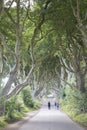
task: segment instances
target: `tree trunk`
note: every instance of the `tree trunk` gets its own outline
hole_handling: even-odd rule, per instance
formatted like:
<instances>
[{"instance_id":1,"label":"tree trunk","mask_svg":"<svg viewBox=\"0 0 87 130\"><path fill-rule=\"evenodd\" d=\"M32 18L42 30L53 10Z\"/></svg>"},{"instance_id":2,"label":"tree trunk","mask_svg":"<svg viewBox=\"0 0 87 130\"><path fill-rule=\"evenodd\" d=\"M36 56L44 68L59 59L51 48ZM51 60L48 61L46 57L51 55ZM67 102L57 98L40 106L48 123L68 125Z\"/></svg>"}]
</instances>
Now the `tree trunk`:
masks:
<instances>
[{"instance_id":1,"label":"tree trunk","mask_svg":"<svg viewBox=\"0 0 87 130\"><path fill-rule=\"evenodd\" d=\"M5 114L5 100L4 99L0 99L0 116Z\"/></svg>"},{"instance_id":2,"label":"tree trunk","mask_svg":"<svg viewBox=\"0 0 87 130\"><path fill-rule=\"evenodd\" d=\"M0 0L0 16L1 16L3 8L4 2L4 0Z\"/></svg>"},{"instance_id":3,"label":"tree trunk","mask_svg":"<svg viewBox=\"0 0 87 130\"><path fill-rule=\"evenodd\" d=\"M81 75L80 71L79 73L76 73L76 85L78 89L79 87L79 90L83 93L86 91L85 86L85 75L84 77L82 73Z\"/></svg>"}]
</instances>

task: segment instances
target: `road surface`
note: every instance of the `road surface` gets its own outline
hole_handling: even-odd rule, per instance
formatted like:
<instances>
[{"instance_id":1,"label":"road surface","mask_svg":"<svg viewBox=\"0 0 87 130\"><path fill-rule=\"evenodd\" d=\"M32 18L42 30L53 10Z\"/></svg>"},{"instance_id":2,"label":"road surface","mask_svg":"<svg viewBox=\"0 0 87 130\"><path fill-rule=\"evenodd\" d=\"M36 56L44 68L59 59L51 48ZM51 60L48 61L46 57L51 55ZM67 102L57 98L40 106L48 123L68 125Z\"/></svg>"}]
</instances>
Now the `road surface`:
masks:
<instances>
[{"instance_id":1,"label":"road surface","mask_svg":"<svg viewBox=\"0 0 87 130\"><path fill-rule=\"evenodd\" d=\"M42 108L37 114L22 125L18 130L84 130L84 129L74 122L64 113L59 110L58 110L54 108L53 108L50 110L49 110L46 108Z\"/></svg>"}]
</instances>

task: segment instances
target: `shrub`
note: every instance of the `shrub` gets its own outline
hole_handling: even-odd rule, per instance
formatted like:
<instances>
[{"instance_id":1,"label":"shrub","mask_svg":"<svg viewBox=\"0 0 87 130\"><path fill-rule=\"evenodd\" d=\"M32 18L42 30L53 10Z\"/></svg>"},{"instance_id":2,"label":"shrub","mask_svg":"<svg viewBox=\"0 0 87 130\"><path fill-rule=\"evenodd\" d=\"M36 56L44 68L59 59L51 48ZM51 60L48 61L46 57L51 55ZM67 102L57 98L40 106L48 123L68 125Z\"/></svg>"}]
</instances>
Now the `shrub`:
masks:
<instances>
[{"instance_id":1,"label":"shrub","mask_svg":"<svg viewBox=\"0 0 87 130\"><path fill-rule=\"evenodd\" d=\"M85 113L81 114L80 114L75 117L74 120L79 123L85 126L87 126L87 114L83 114Z\"/></svg>"},{"instance_id":2,"label":"shrub","mask_svg":"<svg viewBox=\"0 0 87 130\"><path fill-rule=\"evenodd\" d=\"M29 107L33 108L34 106L34 101L32 99L30 92L31 91L27 88L28 89L23 89L22 93L23 97L24 104L28 107Z\"/></svg>"},{"instance_id":3,"label":"shrub","mask_svg":"<svg viewBox=\"0 0 87 130\"><path fill-rule=\"evenodd\" d=\"M3 127L7 125L7 123L5 121L4 117L0 117L0 127Z\"/></svg>"},{"instance_id":4,"label":"shrub","mask_svg":"<svg viewBox=\"0 0 87 130\"><path fill-rule=\"evenodd\" d=\"M24 113L23 112L25 109L23 103L22 104L21 100L19 100L18 101L18 96L15 96L11 98L12 99L7 100L6 105L6 109L5 113L6 121L8 122L12 122L18 120L22 117ZM19 98L20 99L20 96Z\"/></svg>"},{"instance_id":5,"label":"shrub","mask_svg":"<svg viewBox=\"0 0 87 130\"><path fill-rule=\"evenodd\" d=\"M87 93L82 93L78 90L75 88L76 89L67 88L66 91L66 97L61 100L61 108L75 121L83 125L87 126Z\"/></svg>"}]
</instances>

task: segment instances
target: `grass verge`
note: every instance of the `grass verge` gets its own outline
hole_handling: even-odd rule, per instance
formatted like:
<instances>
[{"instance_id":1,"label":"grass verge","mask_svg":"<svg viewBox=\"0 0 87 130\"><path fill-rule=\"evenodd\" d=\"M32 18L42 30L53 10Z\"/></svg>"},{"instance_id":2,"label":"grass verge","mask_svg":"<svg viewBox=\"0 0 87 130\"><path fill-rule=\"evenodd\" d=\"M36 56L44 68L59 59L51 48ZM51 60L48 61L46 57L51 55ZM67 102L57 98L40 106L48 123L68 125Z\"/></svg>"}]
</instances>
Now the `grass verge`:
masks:
<instances>
[{"instance_id":1,"label":"grass verge","mask_svg":"<svg viewBox=\"0 0 87 130\"><path fill-rule=\"evenodd\" d=\"M86 126L87 128L87 113L80 113L72 109L71 110L67 109L67 106L65 106L61 108L72 120L82 125L82 126Z\"/></svg>"}]
</instances>

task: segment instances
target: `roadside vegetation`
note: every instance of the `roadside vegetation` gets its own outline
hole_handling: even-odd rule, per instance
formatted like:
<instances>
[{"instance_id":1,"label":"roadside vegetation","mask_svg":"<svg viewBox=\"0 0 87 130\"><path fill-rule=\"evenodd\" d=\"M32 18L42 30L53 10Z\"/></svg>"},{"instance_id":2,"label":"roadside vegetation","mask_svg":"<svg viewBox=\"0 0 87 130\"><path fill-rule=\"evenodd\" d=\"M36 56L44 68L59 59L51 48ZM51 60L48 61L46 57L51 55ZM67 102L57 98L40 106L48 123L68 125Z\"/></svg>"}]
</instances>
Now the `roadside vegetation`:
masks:
<instances>
[{"instance_id":1,"label":"roadside vegetation","mask_svg":"<svg viewBox=\"0 0 87 130\"><path fill-rule=\"evenodd\" d=\"M79 123L86 125L87 123L87 116L86 118L87 112L87 0L82 0L84 1L78 0L0 0L0 126L4 126L3 119L7 122L18 120L24 116L26 111L39 108L36 102L32 100L31 95L32 92L34 98L38 97L42 97L42 96L52 92L57 95L61 99L60 103L63 110L69 113L67 114ZM27 87L25 86L30 86L31 92L29 93L29 90L23 89ZM71 83L71 77L75 78ZM1 117L3 115L5 117Z\"/></svg>"},{"instance_id":2,"label":"roadside vegetation","mask_svg":"<svg viewBox=\"0 0 87 130\"><path fill-rule=\"evenodd\" d=\"M75 89L72 90L70 87L66 87L63 93L62 98L60 101L61 107L62 110L66 112L64 113L67 113L69 117L75 121L76 122L84 126L87 126L87 92L85 93L81 93L79 90Z\"/></svg>"},{"instance_id":3,"label":"roadside vegetation","mask_svg":"<svg viewBox=\"0 0 87 130\"><path fill-rule=\"evenodd\" d=\"M22 90L22 92L17 95L13 96L11 99L7 100L5 104L5 108L4 115L0 117L0 127L3 127L9 123L11 123L17 121L21 119L25 116L26 116L26 113L29 112L39 109L41 107L39 107L40 105L38 101L35 101L33 100L31 95L30 92L29 88L26 88Z\"/></svg>"}]
</instances>

